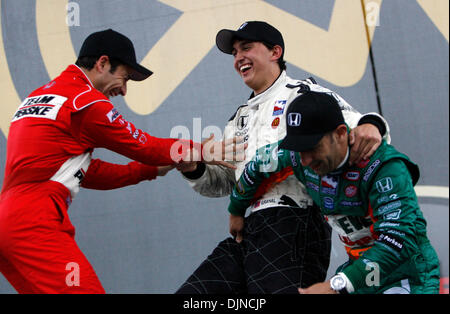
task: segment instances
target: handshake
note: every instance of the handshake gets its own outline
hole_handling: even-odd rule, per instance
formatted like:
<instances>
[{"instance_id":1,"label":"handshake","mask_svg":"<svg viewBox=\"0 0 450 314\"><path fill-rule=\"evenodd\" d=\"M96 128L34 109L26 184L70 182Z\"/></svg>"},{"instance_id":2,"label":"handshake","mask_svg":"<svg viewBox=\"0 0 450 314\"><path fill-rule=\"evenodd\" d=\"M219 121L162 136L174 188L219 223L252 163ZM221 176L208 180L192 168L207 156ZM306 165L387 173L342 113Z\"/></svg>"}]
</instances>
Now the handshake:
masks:
<instances>
[{"instance_id":1,"label":"handshake","mask_svg":"<svg viewBox=\"0 0 450 314\"><path fill-rule=\"evenodd\" d=\"M204 164L219 165L232 169L236 169L234 162L245 160L245 150L249 144L243 142L243 137L235 137L221 141L214 141L214 135L212 135L201 143L195 143L189 147L183 146L180 142L179 145L175 144L173 148L174 155L180 155L180 145L181 147L183 158L174 165L158 167L158 176L163 176L171 170L175 168L181 172L191 172L196 170L199 163L203 162ZM176 160L180 158L172 158Z\"/></svg>"}]
</instances>

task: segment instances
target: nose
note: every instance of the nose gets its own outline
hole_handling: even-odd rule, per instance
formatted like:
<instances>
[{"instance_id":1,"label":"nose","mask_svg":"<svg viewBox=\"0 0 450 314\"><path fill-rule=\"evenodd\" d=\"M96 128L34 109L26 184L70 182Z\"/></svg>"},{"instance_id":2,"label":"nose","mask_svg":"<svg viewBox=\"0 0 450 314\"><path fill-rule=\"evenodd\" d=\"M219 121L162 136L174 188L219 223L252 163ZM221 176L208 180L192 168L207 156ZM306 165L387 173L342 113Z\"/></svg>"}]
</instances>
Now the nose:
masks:
<instances>
[{"instance_id":1,"label":"nose","mask_svg":"<svg viewBox=\"0 0 450 314\"><path fill-rule=\"evenodd\" d=\"M237 47L234 51L234 58L235 60L239 58L241 55L241 50L238 48Z\"/></svg>"},{"instance_id":2,"label":"nose","mask_svg":"<svg viewBox=\"0 0 450 314\"><path fill-rule=\"evenodd\" d=\"M238 67L239 66L239 62L243 59L243 55L240 51L236 51L234 57L234 63L235 67Z\"/></svg>"},{"instance_id":3,"label":"nose","mask_svg":"<svg viewBox=\"0 0 450 314\"><path fill-rule=\"evenodd\" d=\"M301 158L301 162L302 166L309 166L311 163L313 159L312 153L308 152L301 152L300 154Z\"/></svg>"}]
</instances>

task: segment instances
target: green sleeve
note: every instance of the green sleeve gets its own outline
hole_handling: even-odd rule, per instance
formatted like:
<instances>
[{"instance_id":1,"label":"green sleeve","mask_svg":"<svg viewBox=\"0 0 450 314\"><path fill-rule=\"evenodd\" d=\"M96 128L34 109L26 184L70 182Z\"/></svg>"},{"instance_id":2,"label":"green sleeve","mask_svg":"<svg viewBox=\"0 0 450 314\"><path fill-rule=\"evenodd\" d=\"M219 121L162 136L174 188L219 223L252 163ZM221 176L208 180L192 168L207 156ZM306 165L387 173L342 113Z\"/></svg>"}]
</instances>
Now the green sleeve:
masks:
<instances>
[{"instance_id":1,"label":"green sleeve","mask_svg":"<svg viewBox=\"0 0 450 314\"><path fill-rule=\"evenodd\" d=\"M420 210L410 174L404 162L399 159L393 159L383 165L372 180L363 188L362 193L369 196L369 210L373 223L373 231L377 239L372 247L363 253L361 257L343 270L351 282L357 293L359 288L370 294L376 291L382 286L390 282L404 278L411 275L406 273L412 269L407 266L412 264L418 251L417 236L417 230L422 228L425 223Z\"/></svg>"},{"instance_id":2,"label":"green sleeve","mask_svg":"<svg viewBox=\"0 0 450 314\"><path fill-rule=\"evenodd\" d=\"M236 183L230 196L230 202L228 210L232 215L244 216L246 210L252 203L255 198L258 197L258 190L265 180L270 180L271 175L275 174L290 165L289 151L282 150L278 150L279 141L278 143L269 144L257 150L255 157L250 162L246 164L245 168L239 179Z\"/></svg>"}]
</instances>

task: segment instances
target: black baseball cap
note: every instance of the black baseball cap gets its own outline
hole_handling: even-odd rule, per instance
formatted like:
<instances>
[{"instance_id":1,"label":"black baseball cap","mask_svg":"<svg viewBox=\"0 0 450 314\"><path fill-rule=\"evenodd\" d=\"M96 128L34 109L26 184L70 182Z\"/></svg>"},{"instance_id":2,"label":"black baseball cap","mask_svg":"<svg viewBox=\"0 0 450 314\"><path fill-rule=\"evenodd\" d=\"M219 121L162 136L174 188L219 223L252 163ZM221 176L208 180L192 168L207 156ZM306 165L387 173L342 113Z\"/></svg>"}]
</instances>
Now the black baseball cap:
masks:
<instances>
[{"instance_id":1,"label":"black baseball cap","mask_svg":"<svg viewBox=\"0 0 450 314\"><path fill-rule=\"evenodd\" d=\"M223 52L227 54L231 54L232 53L234 41L237 39L255 41L259 42L263 42L272 45L280 45L283 49L283 56L284 54L284 41L282 35L276 28L265 22L261 21L249 21L243 23L236 31L227 29L223 29L218 32L216 36L216 44L219 49Z\"/></svg>"},{"instance_id":2,"label":"black baseball cap","mask_svg":"<svg viewBox=\"0 0 450 314\"><path fill-rule=\"evenodd\" d=\"M83 43L78 58L88 56L95 57L105 55L117 59L132 68L132 72L130 75L130 79L136 81L141 81L149 77L153 72L142 66L137 63L135 51L133 44L128 37L111 29L105 30L93 33L88 36Z\"/></svg>"},{"instance_id":3,"label":"black baseball cap","mask_svg":"<svg viewBox=\"0 0 450 314\"><path fill-rule=\"evenodd\" d=\"M286 114L286 128L287 134L280 145L280 148L298 152L302 152L309 151L315 147L325 134L336 129L341 124L345 124L345 122L337 99L329 93L317 92L308 91L294 99L288 107Z\"/></svg>"}]
</instances>

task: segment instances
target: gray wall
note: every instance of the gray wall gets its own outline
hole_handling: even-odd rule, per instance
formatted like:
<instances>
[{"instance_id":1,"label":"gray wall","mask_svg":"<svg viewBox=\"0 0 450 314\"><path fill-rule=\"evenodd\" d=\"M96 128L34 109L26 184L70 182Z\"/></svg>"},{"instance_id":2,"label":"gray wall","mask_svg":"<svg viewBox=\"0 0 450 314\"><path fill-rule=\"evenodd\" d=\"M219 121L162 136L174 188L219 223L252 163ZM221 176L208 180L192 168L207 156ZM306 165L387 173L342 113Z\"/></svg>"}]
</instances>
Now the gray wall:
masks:
<instances>
[{"instance_id":1,"label":"gray wall","mask_svg":"<svg viewBox=\"0 0 450 314\"><path fill-rule=\"evenodd\" d=\"M62 0L49 1L1 0L1 28L3 41L0 45L2 95L9 95L0 108L3 116L7 116L29 92L48 81L56 73L50 66L62 69L68 64L57 64L48 57L49 44L54 51L56 61L62 44L61 40L50 40L67 31L72 45L70 57L75 56L84 38L91 32L111 27L133 39L140 61L184 17L200 14L212 18L208 38L199 36L205 31L203 19L197 19L198 28L179 29L171 52L190 60L202 40L209 41L210 47L162 103L151 114L145 113L120 96L112 100L126 118L154 136L169 137L174 126L185 126L194 135L193 118L201 118L201 130L208 126L216 126L222 129L228 119L250 93L232 68L232 58L219 52L214 45L214 34L221 28L236 28L246 19L265 18L285 33L287 53L296 40L313 40L314 32L330 32L330 22L341 6L346 5L344 0L306 0L228 1L226 6L219 1L209 1L210 8L194 8L193 4L202 2L187 0L72 1L79 5L79 25L67 24L58 29L43 31L40 25L46 10L63 20L68 13ZM173 293L220 241L228 236L227 198L211 199L202 197L192 191L176 171L160 179L113 191L81 190L68 212L76 229L76 240L96 270L107 292L114 293ZM449 79L448 12L444 17L425 12L420 0L383 0L380 7L380 19L373 35L373 58L382 113L390 123L393 143L398 149L408 154L421 168L420 186L437 186L437 193L419 194L420 204L429 225L429 235L442 263L442 277L448 277L449 244L448 163ZM288 75L301 79L313 75L319 83L338 92L361 112L378 111L375 84L370 58L364 59L361 77L350 84L344 84L331 73L323 73L313 66L313 58L320 58L320 52L311 51L311 60L288 59ZM2 120L0 135L0 186L3 179L6 144L7 124ZM344 250L334 237L331 272L345 259ZM126 163L126 158L101 149L95 151L94 156L111 162ZM174 60L163 58L167 63L148 80L150 85L165 79L164 69L172 70ZM16 293L7 281L0 275L0 293ZM260 14L241 18L243 3ZM286 20L271 21L280 9L289 14ZM288 20L293 17L301 22L297 29L287 28ZM356 42L343 40L340 47L330 47L330 51L352 46ZM261 3L279 8L275 10L260 9ZM446 0L438 0L436 5L445 7ZM365 36L360 39L362 47L368 43ZM441 29L442 21L447 23L447 31ZM12 83L13 89L6 89L8 81ZM351 64L346 71L357 71ZM364 28L364 24L355 24L354 28ZM76 61L69 58L68 63Z\"/></svg>"}]
</instances>

